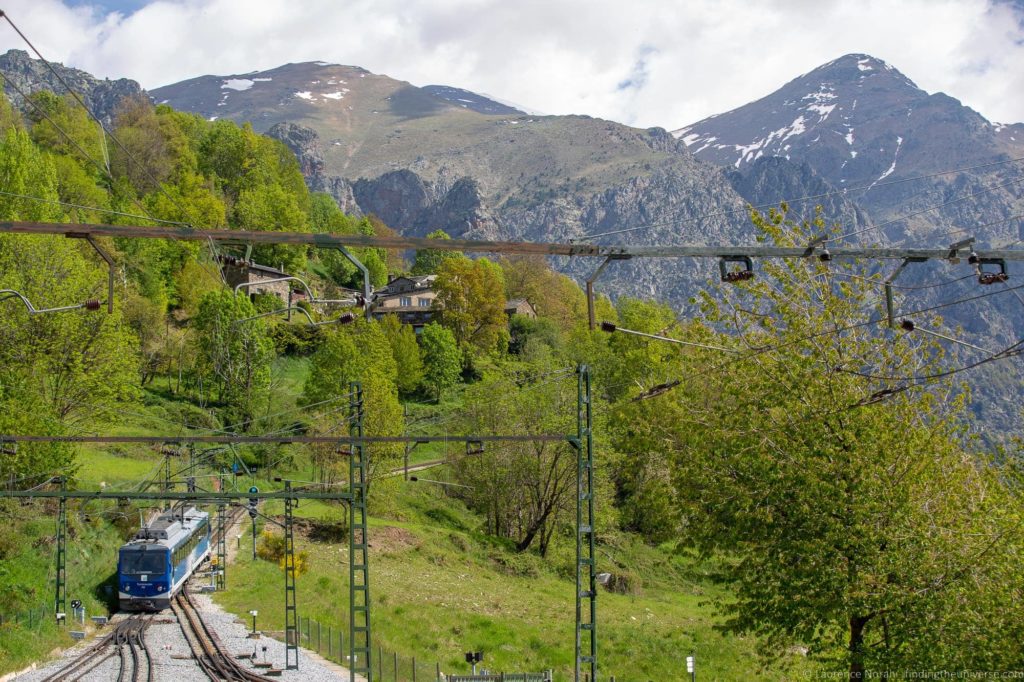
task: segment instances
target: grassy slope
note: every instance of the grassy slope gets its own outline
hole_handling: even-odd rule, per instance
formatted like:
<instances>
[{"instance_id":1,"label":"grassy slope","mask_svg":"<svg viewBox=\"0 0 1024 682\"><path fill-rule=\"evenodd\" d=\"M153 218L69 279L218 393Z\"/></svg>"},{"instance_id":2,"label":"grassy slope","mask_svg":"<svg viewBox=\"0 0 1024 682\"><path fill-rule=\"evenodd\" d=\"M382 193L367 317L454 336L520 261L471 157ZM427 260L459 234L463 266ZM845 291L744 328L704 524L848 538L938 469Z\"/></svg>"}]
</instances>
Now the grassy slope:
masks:
<instances>
[{"instance_id":1,"label":"grassy slope","mask_svg":"<svg viewBox=\"0 0 1024 682\"><path fill-rule=\"evenodd\" d=\"M562 676L571 671L573 643L573 548L565 537L557 542L548 560L512 552L501 543L478 532L483 522L434 485L405 483L399 476L377 486L374 492L371 569L376 640L386 648L428 662L439 661L444 671L465 671L462 651L485 650L490 667L508 670L556 669ZM701 565L666 550L643 546L624 535L601 547L602 570L621 565L644 584L637 595L600 594L599 603L599 646L603 671L621 681L678 679L683 657L692 649L701 661L702 680L786 679L810 670L806 662L795 659L793 670L761 670L753 639L723 636L713 628L720 620L708 600L724 595L704 577ZM347 547L301 539L298 549L309 553L310 569L298 581L299 612L336 629L347 621ZM253 562L244 550L228 575L228 590L217 598L240 617L252 608L260 609L260 628L277 631L283 627L283 578L279 566L260 560ZM122 535L110 525L97 523L96 510L91 525L72 520L85 542L74 542L69 563L70 599L85 594L91 613L99 612L103 581L112 574L112 557ZM78 480L82 489L104 484L121 489L159 470L159 455L147 448L106 446L83 449ZM142 405L119 413L110 430L119 433L176 433L183 417L195 425L206 417L202 410L155 390L148 392ZM3 574L3 583L30 587L40 604L51 599L52 515L20 527L35 540L19 556L17 572ZM69 641L52 627L32 634L9 627L0 638L0 673L16 669ZM286 360L277 364L273 413L292 408L309 366L303 361ZM461 396L455 393L439 406L418 404L409 406L412 417L431 417L410 430L416 433L444 433L446 416L461 405ZM305 500L296 513L306 518L332 521L342 518L344 508ZM443 455L443 445L418 447L410 460L425 461ZM308 470L300 457L295 464L293 478L302 479ZM281 504L270 503L265 512L280 515ZM108 505L108 515L119 511Z\"/></svg>"},{"instance_id":2,"label":"grassy slope","mask_svg":"<svg viewBox=\"0 0 1024 682\"><path fill-rule=\"evenodd\" d=\"M0 560L0 593L5 617L42 607L48 610L46 620L29 628L24 621L0 626L0 674L25 667L34 661L47 657L54 649L71 645L73 641L64 630L58 630L52 618L54 595L56 502L36 502L23 506L17 503L0 506L0 543L7 558ZM97 505L92 504L84 516L76 510L68 515L67 599L81 599L88 615L106 615L108 595L105 590L114 573L112 558L122 541L117 527L105 522Z\"/></svg>"},{"instance_id":3,"label":"grassy slope","mask_svg":"<svg viewBox=\"0 0 1024 682\"><path fill-rule=\"evenodd\" d=\"M415 655L420 661L439 662L445 672L466 672L462 651L482 649L491 668L509 671L555 669L563 680L571 675L573 660L573 582L560 576L573 571L573 550L564 540L547 563L534 556L520 556L474 530L481 521L435 489L395 484L390 486L392 519L373 518L371 533L371 578L376 642L406 658ZM707 601L723 594L703 577L699 564L670 552L640 545L626 537L617 537L616 546L603 548L645 583L638 595L621 595L602 592L599 598L599 642L602 671L620 681L677 679L685 654L693 650L700 659L703 680L787 679L810 670L805 661L789 660L794 669L761 670L752 639L726 637L713 629L718 620ZM347 548L299 539L297 550L309 552L309 571L298 579L299 612L336 631L347 623ZM279 566L243 554L229 573L229 591L217 597L228 609L240 615L259 608L261 629L283 629L283 577ZM311 518L337 517L339 511L304 503L297 513ZM230 589L243 583L247 590Z\"/></svg>"}]
</instances>

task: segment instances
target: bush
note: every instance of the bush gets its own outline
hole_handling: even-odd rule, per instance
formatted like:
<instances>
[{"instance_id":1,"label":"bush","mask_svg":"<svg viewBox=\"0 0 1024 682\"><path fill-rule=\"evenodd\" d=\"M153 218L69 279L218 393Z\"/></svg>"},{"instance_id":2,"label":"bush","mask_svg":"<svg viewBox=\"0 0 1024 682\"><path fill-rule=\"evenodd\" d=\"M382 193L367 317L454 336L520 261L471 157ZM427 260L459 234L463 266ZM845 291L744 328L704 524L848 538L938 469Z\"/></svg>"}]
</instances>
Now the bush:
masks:
<instances>
[{"instance_id":1,"label":"bush","mask_svg":"<svg viewBox=\"0 0 1024 682\"><path fill-rule=\"evenodd\" d=\"M320 334L320 328L312 327L307 324L290 324L282 322L271 327L270 334L277 354L296 357L307 357L317 350ZM300 315L300 319L306 319Z\"/></svg>"},{"instance_id":2,"label":"bush","mask_svg":"<svg viewBox=\"0 0 1024 682\"><path fill-rule=\"evenodd\" d=\"M285 570L285 541L284 537L265 529L260 537L257 549L257 556L263 560L276 562L282 570ZM294 559L296 576L303 575L308 569L309 557L306 551L295 553Z\"/></svg>"}]
</instances>

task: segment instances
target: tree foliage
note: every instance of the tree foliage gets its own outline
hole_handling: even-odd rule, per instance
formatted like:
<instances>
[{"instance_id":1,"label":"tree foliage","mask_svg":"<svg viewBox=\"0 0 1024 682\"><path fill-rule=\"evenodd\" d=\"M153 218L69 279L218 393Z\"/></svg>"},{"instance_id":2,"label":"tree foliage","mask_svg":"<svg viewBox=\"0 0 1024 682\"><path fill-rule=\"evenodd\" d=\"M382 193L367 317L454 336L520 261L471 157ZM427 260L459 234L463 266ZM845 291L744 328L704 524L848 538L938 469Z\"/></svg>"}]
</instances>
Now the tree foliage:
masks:
<instances>
[{"instance_id":1,"label":"tree foliage","mask_svg":"<svg viewBox=\"0 0 1024 682\"><path fill-rule=\"evenodd\" d=\"M419 388L424 376L424 366L420 349L415 333L410 325L400 323L396 315L386 315L380 323L381 327L391 346L392 352L396 365L397 372L396 385L401 395L411 395Z\"/></svg>"},{"instance_id":2,"label":"tree foliage","mask_svg":"<svg viewBox=\"0 0 1024 682\"><path fill-rule=\"evenodd\" d=\"M435 397L439 402L443 392L455 385L461 372L462 362L462 353L451 331L436 323L430 323L422 329L420 337L424 367L423 384L434 393Z\"/></svg>"},{"instance_id":3,"label":"tree foliage","mask_svg":"<svg viewBox=\"0 0 1024 682\"><path fill-rule=\"evenodd\" d=\"M434 287L441 310L442 324L451 330L464 353L478 355L504 351L508 344L508 321L505 312L504 280L501 268L487 259L472 260L460 257L447 259L440 265Z\"/></svg>"},{"instance_id":4,"label":"tree foliage","mask_svg":"<svg viewBox=\"0 0 1024 682\"><path fill-rule=\"evenodd\" d=\"M366 416L364 427L366 435L381 436L396 436L402 433L404 421L397 388L398 368L388 339L377 322L360 320L344 327L328 328L318 349L311 358L311 371L304 385L302 403L321 411L323 416L315 419L317 429L336 432L347 423L347 407L351 382L361 382ZM377 444L372 448L370 478L393 465L402 451L401 444ZM321 452L322 457L336 461L332 453Z\"/></svg>"},{"instance_id":5,"label":"tree foliage","mask_svg":"<svg viewBox=\"0 0 1024 682\"><path fill-rule=\"evenodd\" d=\"M246 320L257 313L247 297L234 295L232 291L218 290L205 294L199 304L199 309L194 321L196 354L199 361L199 370L210 384L218 401L224 404L226 415L231 423L249 425L266 407L270 382L270 365L273 355L273 346L262 319Z\"/></svg>"},{"instance_id":6,"label":"tree foliage","mask_svg":"<svg viewBox=\"0 0 1024 682\"><path fill-rule=\"evenodd\" d=\"M1019 662L1020 612L1006 632L1001 617L987 625L970 618L971 628L956 624L959 613L1000 609L1013 613L1014 589L1002 581L1019 566L1013 558L1020 547L1019 508L1000 482L1000 473L965 454L960 444L960 399L949 399L949 386L923 384L909 377L934 373L942 359L938 348L908 336L881 335L872 326L851 327L879 297L862 266L787 260L762 264L762 278L739 286L720 305L705 297L708 320L727 329L737 346L753 350L730 361L699 350L689 354L683 384L675 395L684 412L673 429L665 422L656 437L673 453L674 481L687 541L706 554L724 556L721 576L736 597L721 605L730 614L729 629L760 634L766 650L777 654L793 643L808 646L813 656L839 659L857 680L865 671L925 665L935 660L994 670ZM769 238L786 247L807 242L815 228L790 224L776 214L755 217L756 226Z\"/></svg>"},{"instance_id":7,"label":"tree foliage","mask_svg":"<svg viewBox=\"0 0 1024 682\"><path fill-rule=\"evenodd\" d=\"M535 547L542 556L546 555L561 516L575 510L576 454L567 441L538 441L487 443L481 453L451 456L456 481L468 488L459 488L459 494L471 508L487 518L488 533L513 540L519 552ZM513 433L569 433L575 429L576 385L572 380L548 381L542 378L521 387L506 377L494 377L485 380L468 389L465 395L465 415L461 423L466 432L490 435L507 435Z\"/></svg>"},{"instance_id":8,"label":"tree foliage","mask_svg":"<svg viewBox=\"0 0 1024 682\"><path fill-rule=\"evenodd\" d=\"M427 249L421 249L416 251L414 262L410 274L414 275L429 275L438 273L444 261L455 258L462 258L461 254L455 251ZM441 229L428 233L427 238L441 240L450 240L450 236Z\"/></svg>"}]
</instances>

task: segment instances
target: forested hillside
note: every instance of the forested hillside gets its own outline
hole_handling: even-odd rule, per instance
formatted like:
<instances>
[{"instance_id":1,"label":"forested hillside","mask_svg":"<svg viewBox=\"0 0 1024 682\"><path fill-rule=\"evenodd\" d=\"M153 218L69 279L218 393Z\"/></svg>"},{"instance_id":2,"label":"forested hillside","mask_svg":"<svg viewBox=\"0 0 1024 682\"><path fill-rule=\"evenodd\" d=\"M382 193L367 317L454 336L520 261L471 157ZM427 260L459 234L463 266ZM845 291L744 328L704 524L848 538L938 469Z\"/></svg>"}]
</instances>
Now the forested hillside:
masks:
<instances>
[{"instance_id":1,"label":"forested hillside","mask_svg":"<svg viewBox=\"0 0 1024 682\"><path fill-rule=\"evenodd\" d=\"M394 318L335 325L339 311L304 305L306 315L268 315L281 305L270 297L236 295L221 279L221 256L242 257L245 248L114 238L100 244L115 260L114 313L93 305L60 312L34 312L106 298L106 265L85 240L4 234L0 244L0 434L174 433L331 434L345 428L344 400L350 380L363 382L369 435L572 433L577 419L576 365L587 364L594 376L598 560L617 596L615 633L623 649L642 641L652 661L643 674L666 680L680 653L653 644L643 622L626 622L627 594L639 599L646 575L658 597L643 604L675 616L701 592L709 602L657 633L677 647L672 631L687 627L714 635L723 679L749 679L758 671L778 677L790 670L1024 669L1024 583L1019 461L1015 452L986 452L967 435L961 377L930 338L862 323L861 313L876 305L878 277L862 264L808 260L765 264L759 277L709 287L692 304L700 313L684 325L666 304L636 299L598 300L598 316L626 332L588 329L585 296L575 283L534 258L470 259L459 253L433 250L408 255L368 249L356 252L378 286L395 274L435 274L440 317L417 334ZM330 196L308 192L295 157L283 144L229 121L211 121L136 99L120 103L111 145L74 103L44 92L23 113L0 101L0 220L151 224L163 221L206 228L384 234L389 228L374 218L347 218ZM572 590L577 460L567 443L524 441L470 451L445 448L415 455L442 458L448 505L429 507L399 491L400 444L372 450L370 514L399 523L434 525L421 533L447 545L445 552L423 552L417 565L452 571L444 556L469 556L466 583L498 564L509 574ZM161 458L155 451L79 451L66 444L20 444L0 458L0 481L24 490L64 475L83 487L142 478ZM49 551L45 534L20 505L3 502L0 511L8 526L0 537L0 612L18 611L47 599L46 575L27 577L15 568ZM301 472L322 484L344 481L348 464L334 450L263 444L217 454L219 467L240 461L269 479L277 472ZM324 295L362 281L341 254L302 247L260 246L251 258L301 276ZM505 652L499 655L564 669L571 628L550 628L534 613L529 653ZM760 240L786 246L804 245L826 225L793 222L784 208L751 218ZM383 636L396 646L423 646L403 628L408 619L390 611ZM505 315L505 300L529 299L538 316ZM609 653L621 680L632 680L628 654ZM302 587L315 604L319 584L311 580ZM763 657L730 667L755 647ZM666 338L662 341L630 336L630 329Z\"/></svg>"}]
</instances>

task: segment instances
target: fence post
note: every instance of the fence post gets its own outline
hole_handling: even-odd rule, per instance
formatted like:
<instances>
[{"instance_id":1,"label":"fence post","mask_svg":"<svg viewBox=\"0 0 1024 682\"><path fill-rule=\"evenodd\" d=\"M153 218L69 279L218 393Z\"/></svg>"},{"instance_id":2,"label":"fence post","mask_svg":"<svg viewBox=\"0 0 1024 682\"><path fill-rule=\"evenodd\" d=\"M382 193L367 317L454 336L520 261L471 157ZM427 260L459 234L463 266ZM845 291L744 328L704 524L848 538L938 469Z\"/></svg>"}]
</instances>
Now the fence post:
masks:
<instances>
[{"instance_id":1,"label":"fence post","mask_svg":"<svg viewBox=\"0 0 1024 682\"><path fill-rule=\"evenodd\" d=\"M413 655L412 660L412 682L417 682L417 664L415 655Z\"/></svg>"},{"instance_id":2,"label":"fence post","mask_svg":"<svg viewBox=\"0 0 1024 682\"><path fill-rule=\"evenodd\" d=\"M439 662L436 662L436 678L435 682L441 682L441 673L440 666Z\"/></svg>"},{"instance_id":3,"label":"fence post","mask_svg":"<svg viewBox=\"0 0 1024 682\"><path fill-rule=\"evenodd\" d=\"M338 657L339 661L343 664L345 663L344 656L345 647L344 646L344 629L339 629L339 642Z\"/></svg>"},{"instance_id":4,"label":"fence post","mask_svg":"<svg viewBox=\"0 0 1024 682\"><path fill-rule=\"evenodd\" d=\"M328 644L328 657L332 656L332 648L333 644L332 637L332 626L329 625L328 628L327 638Z\"/></svg>"},{"instance_id":5,"label":"fence post","mask_svg":"<svg viewBox=\"0 0 1024 682\"><path fill-rule=\"evenodd\" d=\"M317 621L317 649L318 655L322 650L322 638L321 625L319 621Z\"/></svg>"},{"instance_id":6,"label":"fence post","mask_svg":"<svg viewBox=\"0 0 1024 682\"><path fill-rule=\"evenodd\" d=\"M378 644L378 679L383 682L383 662L382 645Z\"/></svg>"},{"instance_id":7,"label":"fence post","mask_svg":"<svg viewBox=\"0 0 1024 682\"><path fill-rule=\"evenodd\" d=\"M399 663L397 651L394 654L394 676L393 678L394 682L398 682L398 673Z\"/></svg>"}]
</instances>

